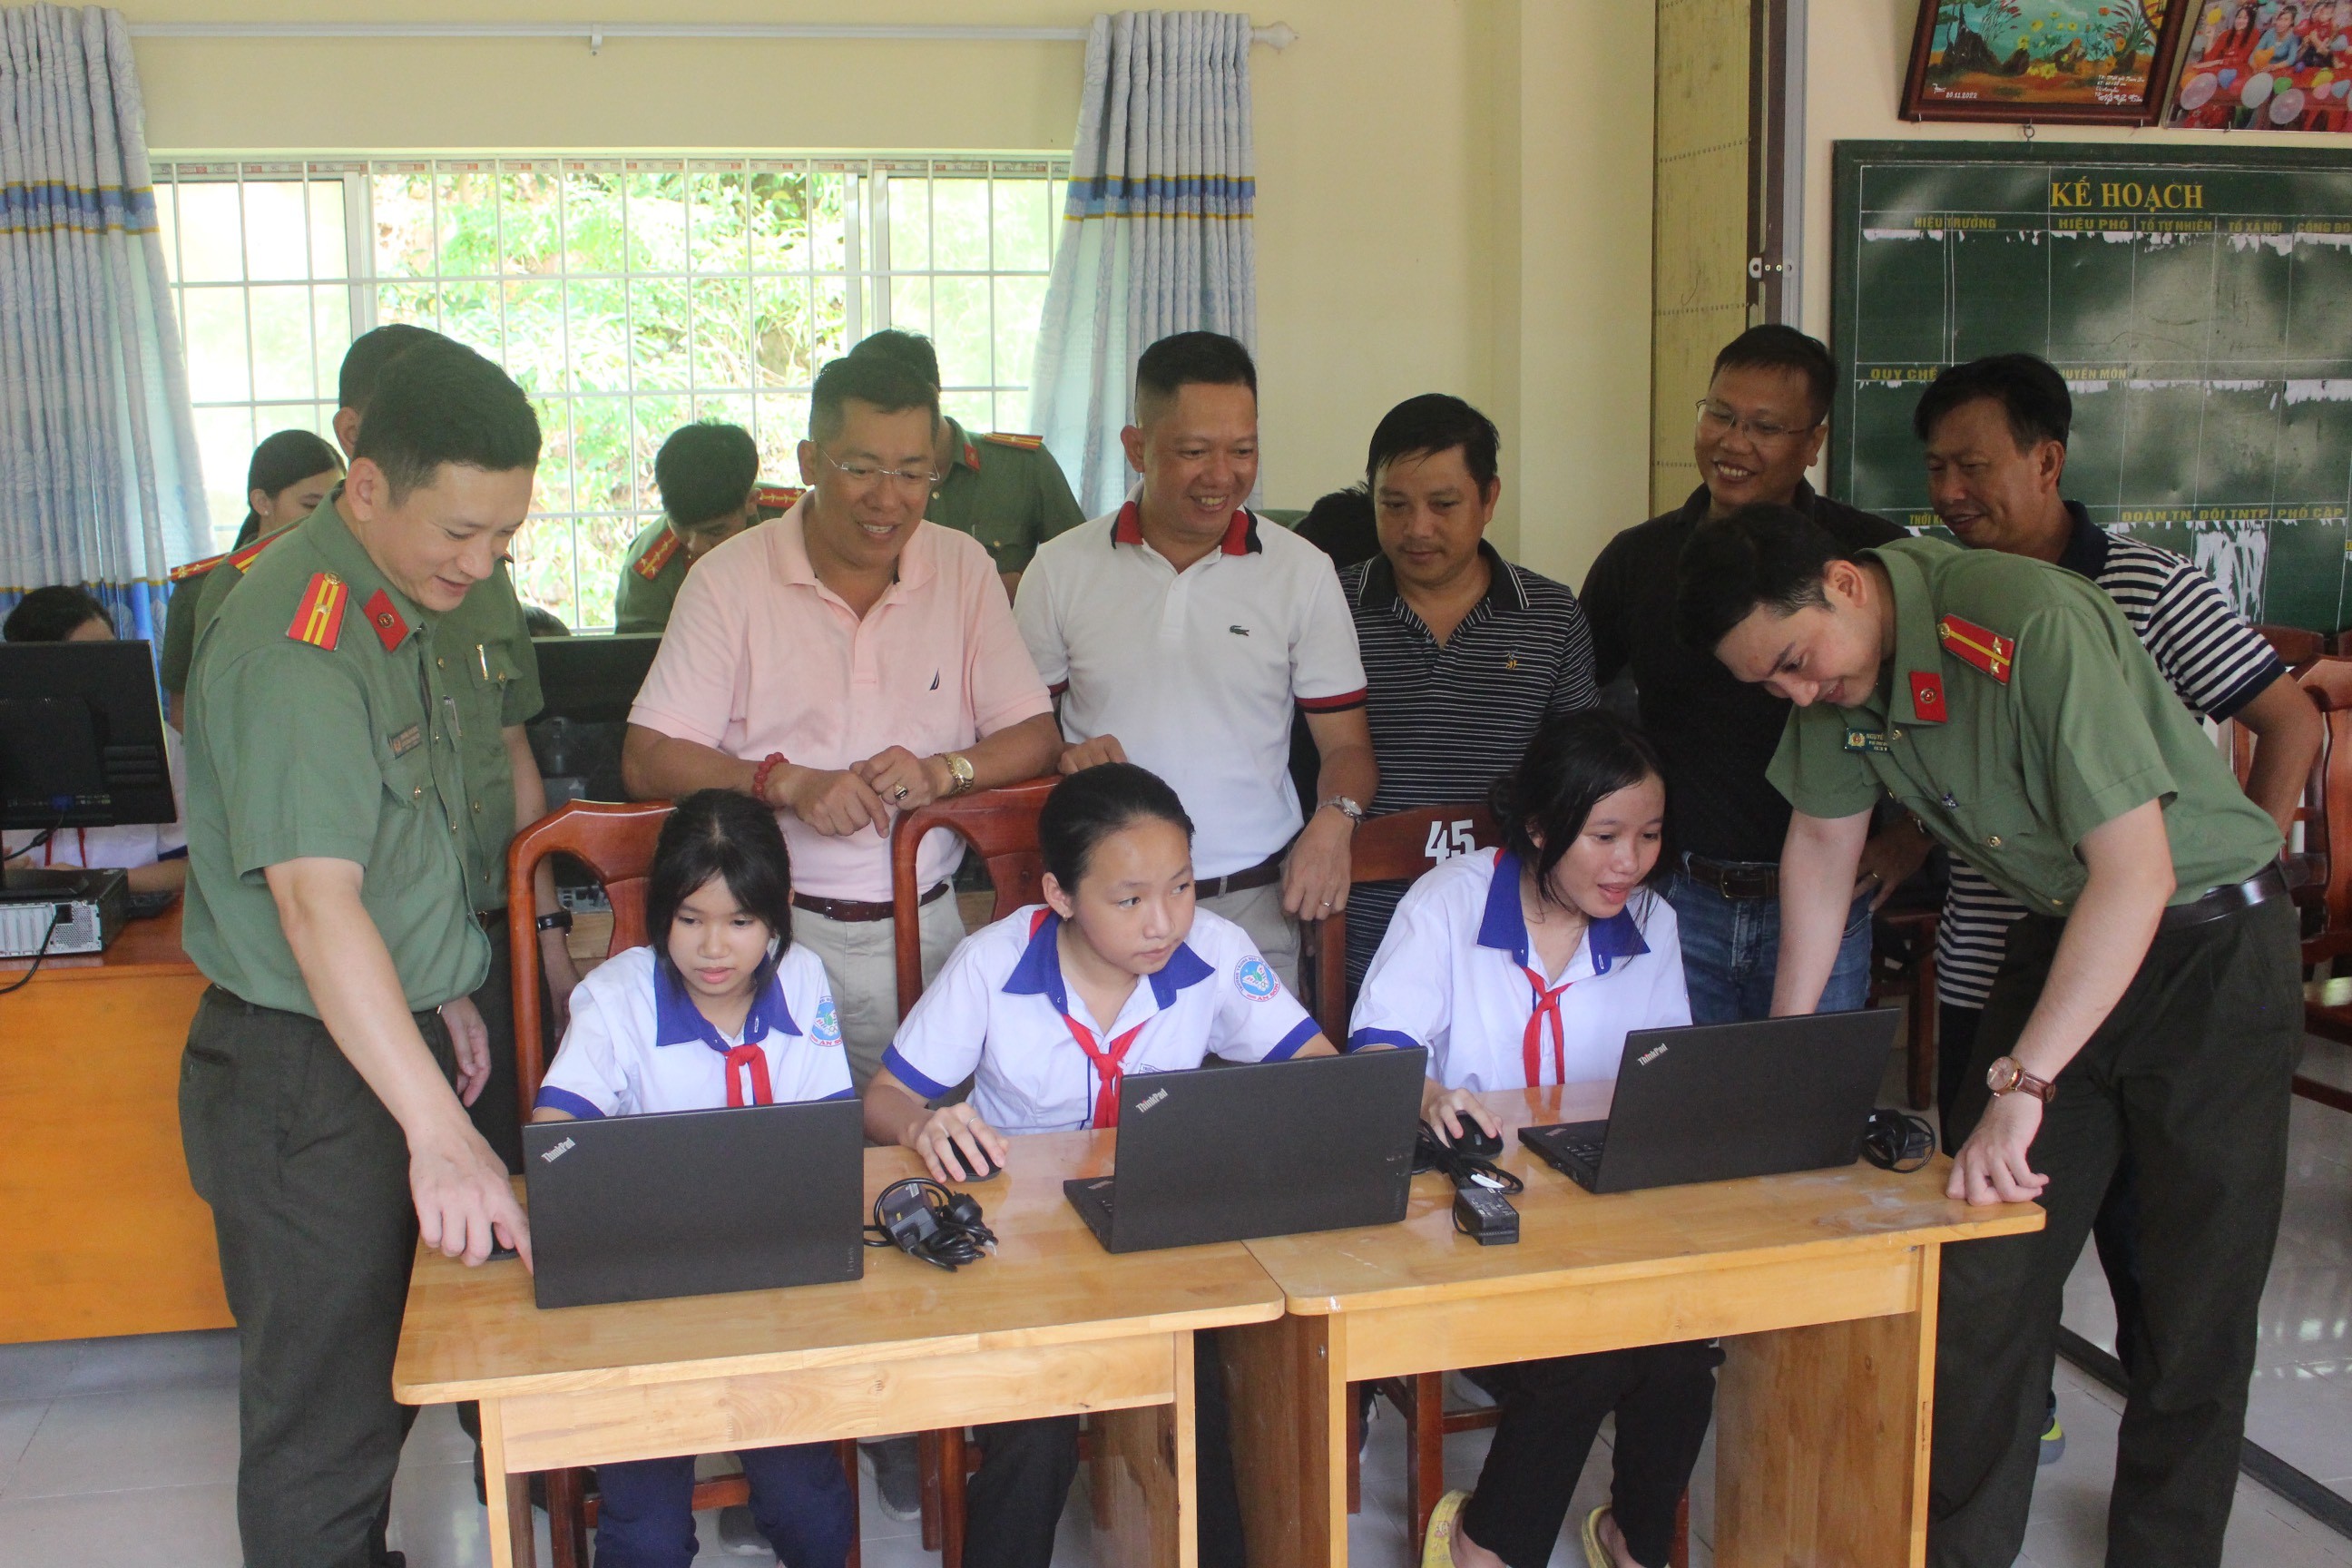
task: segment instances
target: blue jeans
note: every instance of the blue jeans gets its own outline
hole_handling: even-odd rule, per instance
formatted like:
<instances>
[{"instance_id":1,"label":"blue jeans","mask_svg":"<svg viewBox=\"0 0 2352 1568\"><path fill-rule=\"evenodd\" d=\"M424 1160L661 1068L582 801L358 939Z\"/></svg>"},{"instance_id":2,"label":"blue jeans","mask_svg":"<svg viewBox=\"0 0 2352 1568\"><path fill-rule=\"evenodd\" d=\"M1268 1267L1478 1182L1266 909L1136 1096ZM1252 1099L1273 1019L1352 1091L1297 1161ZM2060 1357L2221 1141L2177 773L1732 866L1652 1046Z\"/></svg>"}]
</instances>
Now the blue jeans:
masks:
<instances>
[{"instance_id":1,"label":"blue jeans","mask_svg":"<svg viewBox=\"0 0 2352 1568\"><path fill-rule=\"evenodd\" d=\"M1769 1016L1778 957L1780 904L1777 899L1732 899L1677 870L1670 874L1665 897L1676 913L1693 1022L1712 1025ZM1871 953L1871 914L1866 896L1853 901L1836 962L1818 1005L1822 1012L1859 1009L1868 1003Z\"/></svg>"},{"instance_id":2,"label":"blue jeans","mask_svg":"<svg viewBox=\"0 0 2352 1568\"><path fill-rule=\"evenodd\" d=\"M835 1444L820 1442L738 1451L750 1488L752 1516L785 1568L843 1568L851 1544L854 1500ZM599 1509L595 1557L599 1568L689 1568L698 1547L690 1507L696 1458L687 1456L597 1466Z\"/></svg>"}]
</instances>

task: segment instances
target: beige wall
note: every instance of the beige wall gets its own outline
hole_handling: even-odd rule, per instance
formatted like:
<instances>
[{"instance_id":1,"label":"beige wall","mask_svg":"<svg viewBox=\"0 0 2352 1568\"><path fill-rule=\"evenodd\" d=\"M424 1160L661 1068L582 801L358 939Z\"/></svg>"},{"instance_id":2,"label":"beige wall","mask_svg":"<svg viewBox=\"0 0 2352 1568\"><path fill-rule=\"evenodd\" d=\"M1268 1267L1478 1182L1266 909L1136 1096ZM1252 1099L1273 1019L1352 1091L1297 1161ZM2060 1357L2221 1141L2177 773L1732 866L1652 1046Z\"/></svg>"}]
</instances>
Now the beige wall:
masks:
<instances>
[{"instance_id":1,"label":"beige wall","mask_svg":"<svg viewBox=\"0 0 2352 1568\"><path fill-rule=\"evenodd\" d=\"M1357 477L1371 424L1397 399L1426 390L1454 391L1494 411L1507 432L1507 498L1497 542L1543 569L1577 576L1608 533L1642 515L1646 495L1651 7L1641 0L1601 19L1542 0L1283 0L1257 19L1291 23L1300 41L1253 54L1259 194L1258 299L1268 498L1297 506ZM1017 151L1066 146L1076 117L1084 46L1070 43L608 40L599 56L572 40L144 40L137 45L152 148L169 153L771 148ZM641 0L600 11L604 19L940 21L939 7L908 0L783 0L749 11L729 0ZM143 21L415 19L420 8L383 0L131 0L129 18ZM978 0L953 12L956 23L1083 26L1094 9L1073 0ZM573 20L600 8L561 0L446 1L423 13L474 20Z\"/></svg>"}]
</instances>

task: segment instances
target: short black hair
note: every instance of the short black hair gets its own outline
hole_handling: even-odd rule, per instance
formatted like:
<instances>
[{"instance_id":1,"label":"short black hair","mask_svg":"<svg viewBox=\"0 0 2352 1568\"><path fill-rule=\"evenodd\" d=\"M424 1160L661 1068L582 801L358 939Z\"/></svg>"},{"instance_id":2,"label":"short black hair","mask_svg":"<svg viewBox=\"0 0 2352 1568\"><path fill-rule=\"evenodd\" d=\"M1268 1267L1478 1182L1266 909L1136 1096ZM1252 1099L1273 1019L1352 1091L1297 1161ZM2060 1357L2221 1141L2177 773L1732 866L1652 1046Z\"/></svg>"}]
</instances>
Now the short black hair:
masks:
<instances>
[{"instance_id":1,"label":"short black hair","mask_svg":"<svg viewBox=\"0 0 2352 1568\"><path fill-rule=\"evenodd\" d=\"M568 637L572 635L570 627L551 612L540 605L527 604L522 606L525 625L531 637Z\"/></svg>"},{"instance_id":2,"label":"short black hair","mask_svg":"<svg viewBox=\"0 0 2352 1568\"><path fill-rule=\"evenodd\" d=\"M679 800L657 837L646 893L646 928L658 965L684 984L668 952L669 931L683 901L714 878L721 879L740 908L768 925L773 941L772 956L758 973L754 986L763 985L775 970L775 957L791 947L791 878L789 852L773 812L740 792L713 788L695 792Z\"/></svg>"},{"instance_id":3,"label":"short black hair","mask_svg":"<svg viewBox=\"0 0 2352 1568\"><path fill-rule=\"evenodd\" d=\"M1340 571L1380 555L1375 508L1366 486L1357 485L1318 497L1293 531L1330 556L1335 569Z\"/></svg>"},{"instance_id":4,"label":"short black hair","mask_svg":"<svg viewBox=\"0 0 2352 1568\"><path fill-rule=\"evenodd\" d=\"M451 343L435 352L404 354L385 368L362 421L353 458L368 458L384 472L395 505L412 490L431 484L441 466L455 464L497 473L535 468L541 452L541 428L528 396L502 369L473 350Z\"/></svg>"},{"instance_id":5,"label":"short black hair","mask_svg":"<svg viewBox=\"0 0 2352 1568\"><path fill-rule=\"evenodd\" d=\"M845 421L845 404L851 399L866 402L886 415L920 406L930 414L935 430L940 416L939 388L897 356L883 353L837 358L825 364L816 377L812 393L809 431L811 439L821 444L837 437Z\"/></svg>"},{"instance_id":6,"label":"short black hair","mask_svg":"<svg viewBox=\"0 0 2352 1568\"><path fill-rule=\"evenodd\" d=\"M1110 763L1085 768L1061 780L1047 796L1037 823L1038 843L1045 866L1068 895L1075 895L1095 848L1108 837L1143 818L1157 818L1181 827L1189 842L1195 829L1174 789L1158 775L1134 763Z\"/></svg>"},{"instance_id":7,"label":"short black hair","mask_svg":"<svg viewBox=\"0 0 2352 1568\"><path fill-rule=\"evenodd\" d=\"M0 640L14 644L64 642L93 618L106 623L110 633L114 628L113 617L103 604L81 586L65 584L41 587L27 592L0 623Z\"/></svg>"},{"instance_id":8,"label":"short black hair","mask_svg":"<svg viewBox=\"0 0 2352 1568\"><path fill-rule=\"evenodd\" d=\"M751 433L737 425L709 421L683 426L667 437L656 458L655 475L665 513L678 529L690 531L742 512L758 480L759 453Z\"/></svg>"},{"instance_id":9,"label":"short black hair","mask_svg":"<svg viewBox=\"0 0 2352 1568\"><path fill-rule=\"evenodd\" d=\"M1393 407L1380 422L1370 438L1366 468L1367 484L1376 483L1381 468L1402 458L1436 455L1458 447L1463 452L1465 465L1484 497L1493 486L1498 471L1499 433L1492 421L1463 399L1450 395L1432 393L1410 398Z\"/></svg>"},{"instance_id":10,"label":"short black hair","mask_svg":"<svg viewBox=\"0 0 2352 1568\"><path fill-rule=\"evenodd\" d=\"M1212 331L1194 331L1166 336L1146 348L1139 358L1136 378L1135 411L1139 424L1145 421L1148 406L1171 399L1184 384L1246 385L1255 398L1257 389L1256 369L1248 350L1234 337Z\"/></svg>"},{"instance_id":11,"label":"short black hair","mask_svg":"<svg viewBox=\"0 0 2352 1568\"><path fill-rule=\"evenodd\" d=\"M1727 369L1779 369L1797 373L1806 377L1810 412L1816 426L1831 415L1838 379L1836 363L1822 342L1785 324L1764 324L1746 330L1718 352L1710 377Z\"/></svg>"},{"instance_id":12,"label":"short black hair","mask_svg":"<svg viewBox=\"0 0 2352 1568\"><path fill-rule=\"evenodd\" d=\"M1681 552L1676 612L1678 635L1688 648L1710 655L1731 631L1761 606L1785 616L1805 607L1827 605L1822 578L1831 562L1850 558L1833 538L1802 512L1778 503L1757 502L1698 525Z\"/></svg>"},{"instance_id":13,"label":"short black hair","mask_svg":"<svg viewBox=\"0 0 2352 1568\"><path fill-rule=\"evenodd\" d=\"M914 371L934 388L941 385L941 375L935 345L929 337L897 329L882 329L868 335L851 349L851 357L878 356L894 360Z\"/></svg>"},{"instance_id":14,"label":"short black hair","mask_svg":"<svg viewBox=\"0 0 2352 1568\"><path fill-rule=\"evenodd\" d=\"M2051 363L2032 353L2013 353L1982 357L1942 370L1915 406L1912 421L1916 437L1926 443L1942 417L1969 403L1986 398L1998 400L2002 405L2016 447L2023 453L2048 440L2065 447L2071 431L2072 398L2063 376Z\"/></svg>"},{"instance_id":15,"label":"short black hair","mask_svg":"<svg viewBox=\"0 0 2352 1568\"><path fill-rule=\"evenodd\" d=\"M365 414L386 366L412 349L425 345L457 346L455 341L429 329L407 323L390 323L364 332L353 341L343 358L339 375L338 405Z\"/></svg>"},{"instance_id":16,"label":"short black hair","mask_svg":"<svg viewBox=\"0 0 2352 1568\"><path fill-rule=\"evenodd\" d=\"M1589 709L1548 718L1539 726L1518 762L1493 787L1489 800L1507 847L1521 864L1534 868L1539 898L1557 902L1549 886L1549 874L1576 841L1595 805L1606 796L1654 775L1664 780L1664 768L1654 746L1633 724L1602 709Z\"/></svg>"}]
</instances>

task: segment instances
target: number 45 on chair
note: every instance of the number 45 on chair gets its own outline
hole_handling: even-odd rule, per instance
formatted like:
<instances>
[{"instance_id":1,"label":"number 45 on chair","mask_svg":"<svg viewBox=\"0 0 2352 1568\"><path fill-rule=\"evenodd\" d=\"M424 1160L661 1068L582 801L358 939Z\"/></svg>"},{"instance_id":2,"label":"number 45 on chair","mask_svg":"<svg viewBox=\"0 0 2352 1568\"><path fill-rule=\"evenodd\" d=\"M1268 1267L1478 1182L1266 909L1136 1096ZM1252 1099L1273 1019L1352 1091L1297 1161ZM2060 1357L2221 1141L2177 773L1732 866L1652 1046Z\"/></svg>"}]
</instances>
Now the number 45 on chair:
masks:
<instances>
[{"instance_id":1,"label":"number 45 on chair","mask_svg":"<svg viewBox=\"0 0 2352 1568\"><path fill-rule=\"evenodd\" d=\"M1474 852L1478 847L1475 838L1474 820L1465 817L1450 821L1441 819L1429 821L1424 853L1429 861L1440 862L1447 858Z\"/></svg>"}]
</instances>

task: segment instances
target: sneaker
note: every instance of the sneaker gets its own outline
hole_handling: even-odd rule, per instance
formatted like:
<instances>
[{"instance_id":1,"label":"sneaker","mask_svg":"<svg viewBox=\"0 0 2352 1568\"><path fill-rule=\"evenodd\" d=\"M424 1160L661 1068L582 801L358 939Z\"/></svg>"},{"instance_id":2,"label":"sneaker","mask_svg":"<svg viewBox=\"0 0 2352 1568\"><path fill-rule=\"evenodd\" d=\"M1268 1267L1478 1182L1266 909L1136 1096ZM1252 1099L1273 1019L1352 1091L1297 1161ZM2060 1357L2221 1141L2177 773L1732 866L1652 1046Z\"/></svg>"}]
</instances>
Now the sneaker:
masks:
<instances>
[{"instance_id":1,"label":"sneaker","mask_svg":"<svg viewBox=\"0 0 2352 1568\"><path fill-rule=\"evenodd\" d=\"M872 1468L878 1500L885 1513L897 1521L908 1522L921 1518L922 1497L917 1437L908 1436L859 1444L861 1451Z\"/></svg>"},{"instance_id":2,"label":"sneaker","mask_svg":"<svg viewBox=\"0 0 2352 1568\"><path fill-rule=\"evenodd\" d=\"M1611 1511L1607 1504L1592 1510L1583 1521L1580 1539L1588 1568L1614 1568L1613 1559L1600 1537L1600 1522Z\"/></svg>"},{"instance_id":3,"label":"sneaker","mask_svg":"<svg viewBox=\"0 0 2352 1568\"><path fill-rule=\"evenodd\" d=\"M2039 1439L2038 1466L2044 1468L2056 1464L2062 1458L2066 1447L2066 1439L2062 1424L2055 1409L2054 1397L2049 1413L2047 1424Z\"/></svg>"},{"instance_id":4,"label":"sneaker","mask_svg":"<svg viewBox=\"0 0 2352 1568\"><path fill-rule=\"evenodd\" d=\"M1469 1494L1460 1489L1445 1492L1433 1510L1422 1548L1419 1568L1453 1568L1452 1542L1460 1512Z\"/></svg>"},{"instance_id":5,"label":"sneaker","mask_svg":"<svg viewBox=\"0 0 2352 1568\"><path fill-rule=\"evenodd\" d=\"M730 1554L767 1557L773 1553L767 1539L758 1528L749 1505L739 1504L726 1506L719 1512L719 1531L721 1552Z\"/></svg>"}]
</instances>

